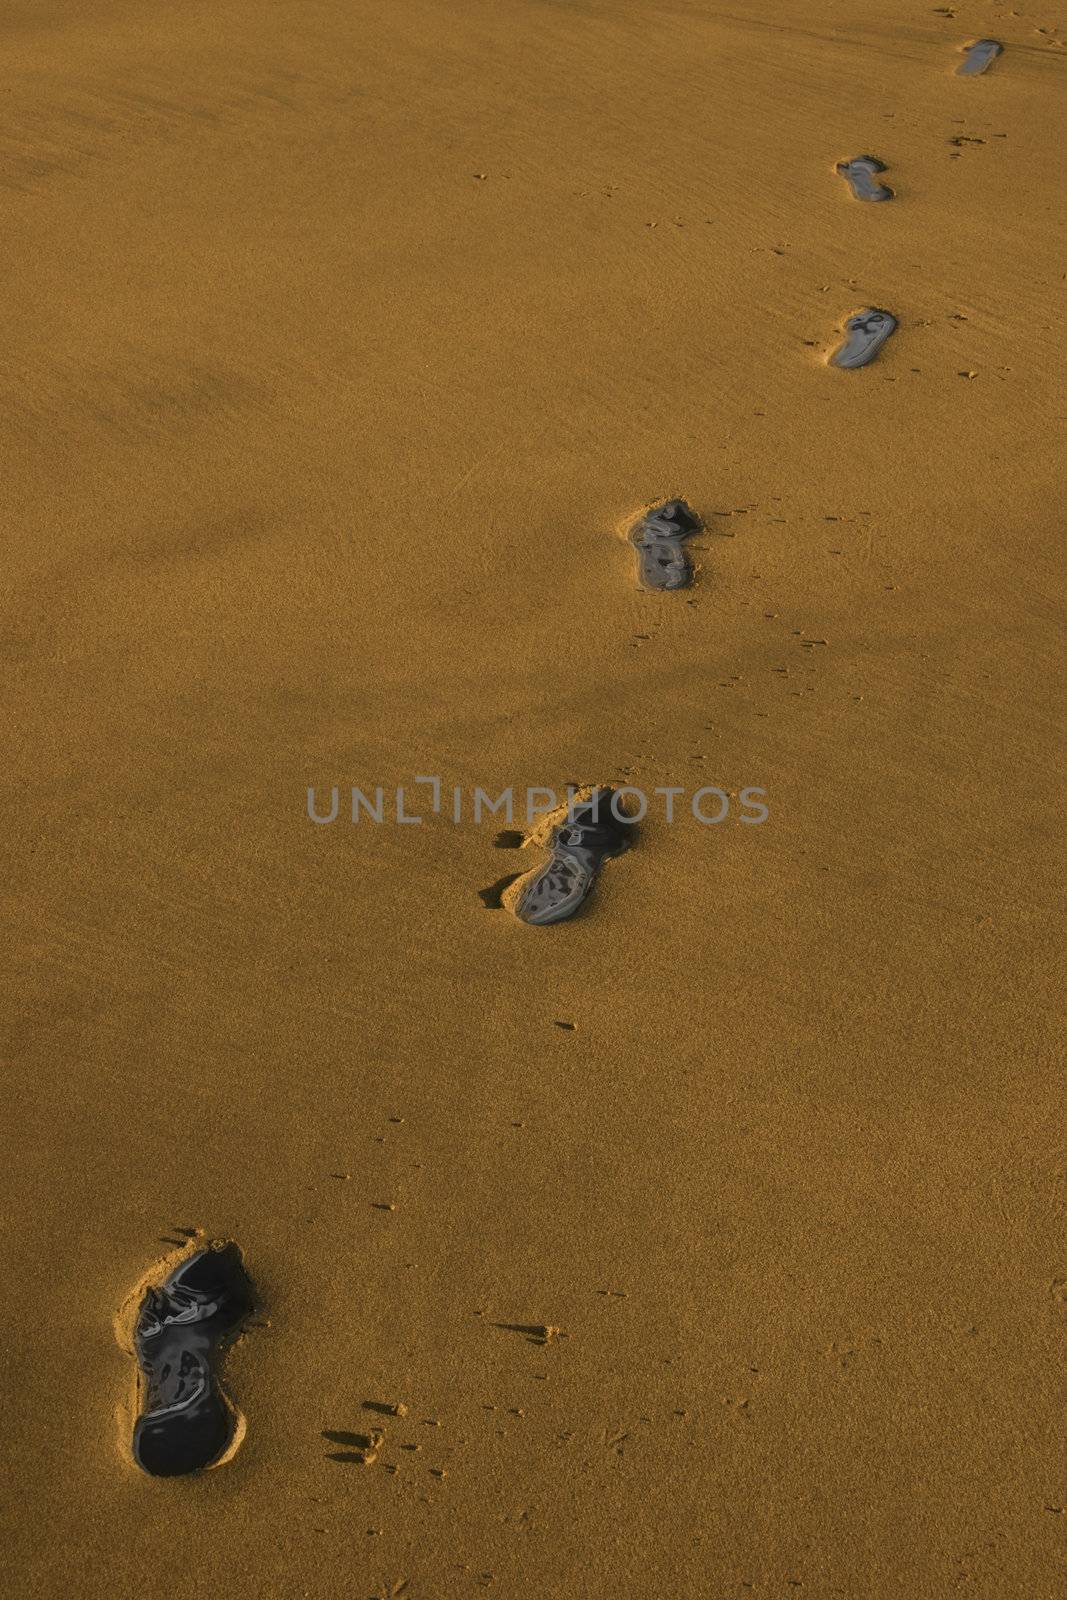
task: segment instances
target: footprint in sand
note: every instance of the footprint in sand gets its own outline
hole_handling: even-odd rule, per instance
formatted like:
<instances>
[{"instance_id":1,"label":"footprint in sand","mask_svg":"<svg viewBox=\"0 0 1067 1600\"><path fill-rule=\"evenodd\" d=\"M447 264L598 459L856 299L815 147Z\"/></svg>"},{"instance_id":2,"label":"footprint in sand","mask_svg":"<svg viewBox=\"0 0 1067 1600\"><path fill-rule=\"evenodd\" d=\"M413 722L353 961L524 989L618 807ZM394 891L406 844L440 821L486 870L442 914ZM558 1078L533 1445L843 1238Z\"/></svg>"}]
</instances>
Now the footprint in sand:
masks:
<instances>
[{"instance_id":1,"label":"footprint in sand","mask_svg":"<svg viewBox=\"0 0 1067 1600\"><path fill-rule=\"evenodd\" d=\"M575 799L569 814L566 805L546 820L541 841L551 852L548 864L520 877L504 895L504 902L520 921L539 927L571 918L589 896L603 862L626 851L633 840L636 824L616 802L614 790L595 788L585 797Z\"/></svg>"},{"instance_id":2,"label":"footprint in sand","mask_svg":"<svg viewBox=\"0 0 1067 1600\"><path fill-rule=\"evenodd\" d=\"M830 357L831 364L844 369L860 368L871 362L897 326L896 319L887 311L871 307L848 318L845 323L846 340Z\"/></svg>"},{"instance_id":3,"label":"footprint in sand","mask_svg":"<svg viewBox=\"0 0 1067 1600\"><path fill-rule=\"evenodd\" d=\"M237 1245L230 1243L200 1250L183 1260L169 1274L160 1288L148 1288L137 1315L133 1344L144 1378L142 1412L134 1425L133 1458L146 1473L157 1476L181 1475L209 1467L225 1455L234 1438L239 1416L219 1386L212 1364L254 1306L254 1294Z\"/></svg>"},{"instance_id":4,"label":"footprint in sand","mask_svg":"<svg viewBox=\"0 0 1067 1600\"><path fill-rule=\"evenodd\" d=\"M998 41L990 39L981 39L965 47L965 59L957 69L956 75L961 76L978 75L985 72L992 63L1003 51L1003 47Z\"/></svg>"},{"instance_id":5,"label":"footprint in sand","mask_svg":"<svg viewBox=\"0 0 1067 1600\"><path fill-rule=\"evenodd\" d=\"M627 537L637 552L638 580L640 587L650 590L675 590L688 586L693 572L682 542L704 528L700 518L684 500L672 499L648 509L629 530Z\"/></svg>"},{"instance_id":6,"label":"footprint in sand","mask_svg":"<svg viewBox=\"0 0 1067 1600\"><path fill-rule=\"evenodd\" d=\"M885 164L873 156L862 155L845 162L838 162L835 170L847 181L855 198L861 201L878 202L887 201L893 198L893 191L888 186L874 181L877 174L886 171Z\"/></svg>"}]
</instances>

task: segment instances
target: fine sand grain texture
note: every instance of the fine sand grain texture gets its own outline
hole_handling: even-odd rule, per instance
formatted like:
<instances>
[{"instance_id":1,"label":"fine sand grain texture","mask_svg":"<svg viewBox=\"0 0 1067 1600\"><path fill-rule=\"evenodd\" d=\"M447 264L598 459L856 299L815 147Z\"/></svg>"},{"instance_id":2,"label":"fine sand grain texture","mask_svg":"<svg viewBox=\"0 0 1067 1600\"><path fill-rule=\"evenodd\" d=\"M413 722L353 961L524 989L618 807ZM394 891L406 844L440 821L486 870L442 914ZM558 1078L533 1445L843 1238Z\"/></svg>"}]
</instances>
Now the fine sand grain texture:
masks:
<instances>
[{"instance_id":1,"label":"fine sand grain texture","mask_svg":"<svg viewBox=\"0 0 1067 1600\"><path fill-rule=\"evenodd\" d=\"M2 427L5 926L5 1578L16 1596L354 1600L805 1597L1041 1599L1062 1593L1062 1353L1067 1311L1061 1085L1056 1070L1062 853L1063 217L1067 32L1053 0L934 9L923 0L309 0L15 1L4 10ZM517 857L493 849L502 820L311 824L306 787L410 785L419 773L471 790L581 783L766 789L765 824L649 818L574 921L531 929L478 896ZM131 1357L113 1331L129 1295L192 1237L238 1241L260 1304L220 1372L246 1429L232 1460L200 1476L151 1480L128 1459ZM701 511L691 590L640 593L615 532L620 513L680 494ZM827 365L846 312L887 305L900 325L870 367L849 374ZM894 203L857 205L834 164L869 150L887 164ZM956 76L965 44L989 36L1005 46L987 74Z\"/></svg>"}]
</instances>

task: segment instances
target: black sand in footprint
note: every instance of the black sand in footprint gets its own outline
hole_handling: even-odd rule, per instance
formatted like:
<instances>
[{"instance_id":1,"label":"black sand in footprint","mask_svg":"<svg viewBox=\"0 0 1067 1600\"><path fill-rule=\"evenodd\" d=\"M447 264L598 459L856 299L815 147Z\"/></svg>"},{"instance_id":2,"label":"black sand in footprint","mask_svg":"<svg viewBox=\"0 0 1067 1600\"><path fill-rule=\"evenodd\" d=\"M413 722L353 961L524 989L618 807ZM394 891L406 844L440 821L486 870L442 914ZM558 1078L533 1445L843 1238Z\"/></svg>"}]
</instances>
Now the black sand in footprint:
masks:
<instances>
[{"instance_id":1,"label":"black sand in footprint","mask_svg":"<svg viewBox=\"0 0 1067 1600\"><path fill-rule=\"evenodd\" d=\"M550 828L544 843L551 853L547 865L521 877L507 893L504 901L520 920L534 926L550 925L572 917L590 895L603 862L630 848L637 824L624 813L612 789L593 789L587 798L575 798L569 817L562 807L563 820Z\"/></svg>"},{"instance_id":2,"label":"black sand in footprint","mask_svg":"<svg viewBox=\"0 0 1067 1600\"><path fill-rule=\"evenodd\" d=\"M893 191L887 186L875 181L876 175L886 170L885 164L871 155L863 155L848 161L837 163L836 170L848 183L856 200L871 202L884 202L893 198Z\"/></svg>"},{"instance_id":3,"label":"black sand in footprint","mask_svg":"<svg viewBox=\"0 0 1067 1600\"><path fill-rule=\"evenodd\" d=\"M957 69L956 75L963 76L979 75L984 72L1003 51L1003 47L998 41L990 39L980 39L965 48L965 59Z\"/></svg>"},{"instance_id":4,"label":"black sand in footprint","mask_svg":"<svg viewBox=\"0 0 1067 1600\"><path fill-rule=\"evenodd\" d=\"M684 500L672 499L647 510L630 529L627 537L637 552L639 585L644 589L663 591L686 587L691 582L691 566L682 542L704 528L700 518Z\"/></svg>"},{"instance_id":5,"label":"black sand in footprint","mask_svg":"<svg viewBox=\"0 0 1067 1600\"><path fill-rule=\"evenodd\" d=\"M840 368L853 369L862 367L872 361L897 326L896 319L887 311L871 307L848 318L845 324L846 340L830 357L831 364Z\"/></svg>"},{"instance_id":6,"label":"black sand in footprint","mask_svg":"<svg viewBox=\"0 0 1067 1600\"><path fill-rule=\"evenodd\" d=\"M134 1334L134 1349L145 1379L142 1413L135 1425L133 1443L134 1460L147 1473L157 1476L181 1475L209 1467L224 1455L234 1436L237 1415L221 1389L212 1366L254 1305L254 1294L237 1245L229 1243L221 1247L198 1250L175 1267L159 1289L149 1289L140 1306Z\"/></svg>"}]
</instances>

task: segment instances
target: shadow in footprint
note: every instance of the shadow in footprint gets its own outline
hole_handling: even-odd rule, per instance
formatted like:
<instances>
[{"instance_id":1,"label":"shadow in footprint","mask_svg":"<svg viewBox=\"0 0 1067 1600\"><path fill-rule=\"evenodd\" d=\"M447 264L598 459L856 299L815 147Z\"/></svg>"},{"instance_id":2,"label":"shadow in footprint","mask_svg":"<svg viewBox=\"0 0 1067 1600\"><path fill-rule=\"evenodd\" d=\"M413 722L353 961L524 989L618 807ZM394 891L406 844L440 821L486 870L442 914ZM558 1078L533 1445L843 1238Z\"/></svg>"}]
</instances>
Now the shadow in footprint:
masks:
<instances>
[{"instance_id":1,"label":"shadow in footprint","mask_svg":"<svg viewBox=\"0 0 1067 1600\"><path fill-rule=\"evenodd\" d=\"M657 591L672 591L689 586L693 572L682 542L704 529L701 519L684 500L673 499L647 509L630 529L626 537L637 553L638 583L642 589Z\"/></svg>"},{"instance_id":2,"label":"shadow in footprint","mask_svg":"<svg viewBox=\"0 0 1067 1600\"><path fill-rule=\"evenodd\" d=\"M595 787L584 798L558 808L559 821L550 830L546 843L551 858L544 866L522 876L508 894L505 903L518 919L532 926L547 926L576 916L591 893L604 862L625 852L638 838L638 824L617 803L614 789Z\"/></svg>"},{"instance_id":3,"label":"shadow in footprint","mask_svg":"<svg viewBox=\"0 0 1067 1600\"><path fill-rule=\"evenodd\" d=\"M846 341L830 356L830 365L849 370L860 368L870 363L897 326L896 319L887 311L872 307L850 317L845 322Z\"/></svg>"},{"instance_id":4,"label":"shadow in footprint","mask_svg":"<svg viewBox=\"0 0 1067 1600\"><path fill-rule=\"evenodd\" d=\"M857 200L869 202L884 202L893 198L893 191L888 186L874 181L877 174L886 171L884 163L869 154L836 164L836 170L848 183L853 195Z\"/></svg>"},{"instance_id":5,"label":"shadow in footprint","mask_svg":"<svg viewBox=\"0 0 1067 1600\"><path fill-rule=\"evenodd\" d=\"M990 39L981 39L965 47L965 59L957 69L956 75L961 76L978 75L986 71L991 64L1003 51L1003 47L998 41Z\"/></svg>"},{"instance_id":6,"label":"shadow in footprint","mask_svg":"<svg viewBox=\"0 0 1067 1600\"><path fill-rule=\"evenodd\" d=\"M143 1410L134 1428L133 1455L141 1469L153 1476L177 1476L201 1470L218 1462L233 1441L238 1416L220 1386L214 1369L222 1354L255 1307L254 1292L236 1243L199 1250L175 1266L159 1289L149 1288L140 1306L134 1332L134 1349L145 1380Z\"/></svg>"}]
</instances>

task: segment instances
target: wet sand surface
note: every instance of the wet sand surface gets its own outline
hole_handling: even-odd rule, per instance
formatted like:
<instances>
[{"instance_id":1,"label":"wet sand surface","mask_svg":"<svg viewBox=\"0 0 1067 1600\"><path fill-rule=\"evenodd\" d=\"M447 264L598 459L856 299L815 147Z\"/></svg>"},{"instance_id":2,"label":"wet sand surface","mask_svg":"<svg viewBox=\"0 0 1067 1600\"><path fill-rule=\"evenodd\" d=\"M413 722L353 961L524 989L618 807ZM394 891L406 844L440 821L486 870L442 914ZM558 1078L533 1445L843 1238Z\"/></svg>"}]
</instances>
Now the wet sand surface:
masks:
<instances>
[{"instance_id":1,"label":"wet sand surface","mask_svg":"<svg viewBox=\"0 0 1067 1600\"><path fill-rule=\"evenodd\" d=\"M18 1595L451 1596L1054 1596L1062 1547L1063 1099L1053 1080L1063 772L1059 764L1063 268L1047 151L1064 146L1064 30L1052 3L942 17L926 6L493 0L156 7L121 0L6 11L4 450L5 909L8 1090L5 1569ZM770 815L760 828L646 818L640 847L604 870L586 915L540 930L482 904L502 820L313 826L306 786L409 784L418 773L455 785L763 785ZM136 1365L115 1332L120 1308L193 1238L239 1241L261 1305L219 1374L248 1423L232 1461L196 1477L148 1478L127 1459ZM688 548L713 576L680 596L639 593L615 533L620 510L683 492L708 526ZM890 306L901 325L864 374L840 375L825 362L845 307ZM833 163L875 149L899 186L893 205L854 205ZM962 46L989 33L1006 47L988 75L956 78Z\"/></svg>"}]
</instances>

